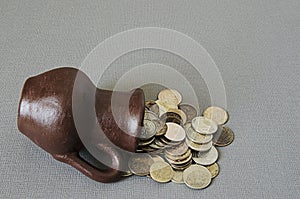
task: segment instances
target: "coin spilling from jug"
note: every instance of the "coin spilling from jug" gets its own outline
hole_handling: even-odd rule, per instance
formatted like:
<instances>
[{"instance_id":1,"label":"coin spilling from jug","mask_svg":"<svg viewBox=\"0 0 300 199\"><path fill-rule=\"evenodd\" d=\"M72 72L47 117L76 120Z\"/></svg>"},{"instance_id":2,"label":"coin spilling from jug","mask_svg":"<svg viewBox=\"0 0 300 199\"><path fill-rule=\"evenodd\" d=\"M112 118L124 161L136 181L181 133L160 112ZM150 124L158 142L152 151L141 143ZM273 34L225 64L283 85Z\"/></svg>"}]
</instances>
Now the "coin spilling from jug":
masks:
<instances>
[{"instance_id":1,"label":"coin spilling from jug","mask_svg":"<svg viewBox=\"0 0 300 199\"><path fill-rule=\"evenodd\" d=\"M182 96L178 91L171 89L164 89L158 95L158 99L146 101L145 106L144 125L139 139L139 143L135 154L130 157L128 164L129 170L123 176L129 176L133 174L140 176L147 176L160 183L165 183L170 182L186 184L189 188L196 189L203 189L209 186L214 178L219 174L219 166L217 163L219 153L217 148L226 146L232 143L234 139L234 133L230 128L224 125L228 120L229 116L226 110L216 106L208 107L200 117L196 108L189 104L182 103Z\"/></svg>"}]
</instances>

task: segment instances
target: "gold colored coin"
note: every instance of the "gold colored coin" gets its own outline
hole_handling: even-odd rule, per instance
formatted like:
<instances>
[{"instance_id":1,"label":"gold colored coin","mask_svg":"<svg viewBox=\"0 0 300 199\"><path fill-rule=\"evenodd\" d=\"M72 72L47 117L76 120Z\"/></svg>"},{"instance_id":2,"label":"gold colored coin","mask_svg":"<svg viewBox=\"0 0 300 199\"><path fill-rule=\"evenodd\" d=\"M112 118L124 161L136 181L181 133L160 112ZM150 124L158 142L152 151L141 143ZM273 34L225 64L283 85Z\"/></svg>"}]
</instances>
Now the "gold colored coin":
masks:
<instances>
[{"instance_id":1,"label":"gold colored coin","mask_svg":"<svg viewBox=\"0 0 300 199\"><path fill-rule=\"evenodd\" d=\"M160 161L165 162L163 158L161 156L157 155L152 155L152 158L154 162Z\"/></svg>"},{"instance_id":2,"label":"gold colored coin","mask_svg":"<svg viewBox=\"0 0 300 199\"><path fill-rule=\"evenodd\" d=\"M184 125L187 121L187 117L185 113L186 112L181 111L183 110L177 109L169 109L168 112L170 112L177 113L180 117L182 121L182 122Z\"/></svg>"},{"instance_id":3,"label":"gold colored coin","mask_svg":"<svg viewBox=\"0 0 300 199\"><path fill-rule=\"evenodd\" d=\"M218 176L219 172L219 167L217 163L215 163L211 165L206 167L210 172L212 176L212 178L216 178L214 177Z\"/></svg>"},{"instance_id":4,"label":"gold colored coin","mask_svg":"<svg viewBox=\"0 0 300 199\"><path fill-rule=\"evenodd\" d=\"M148 100L146 101L145 102L145 107L148 109L150 109L151 106L156 104L157 103L153 100Z\"/></svg>"},{"instance_id":5,"label":"gold colored coin","mask_svg":"<svg viewBox=\"0 0 300 199\"><path fill-rule=\"evenodd\" d=\"M133 175L134 174L130 171L126 171L122 172L122 174L123 177L128 177Z\"/></svg>"},{"instance_id":6,"label":"gold colored coin","mask_svg":"<svg viewBox=\"0 0 300 199\"><path fill-rule=\"evenodd\" d=\"M223 126L222 129L215 134L214 133L213 140L214 145L222 147L230 145L233 142L234 138L234 134L232 130L228 127L227 126Z\"/></svg>"},{"instance_id":7,"label":"gold colored coin","mask_svg":"<svg viewBox=\"0 0 300 199\"><path fill-rule=\"evenodd\" d=\"M183 171L174 171L174 176L173 174L172 182L181 184L184 183L183 176Z\"/></svg>"},{"instance_id":8,"label":"gold colored coin","mask_svg":"<svg viewBox=\"0 0 300 199\"><path fill-rule=\"evenodd\" d=\"M203 116L207 118L211 119L217 123L218 125L222 125L226 123L228 120L228 113L223 109L219 107L214 106L210 106L212 107L208 107L203 113Z\"/></svg>"},{"instance_id":9,"label":"gold colored coin","mask_svg":"<svg viewBox=\"0 0 300 199\"><path fill-rule=\"evenodd\" d=\"M152 164L150 168L150 175L152 179L158 182L164 183L165 182L169 182L172 178L174 174L172 167L167 163L166 162L158 161Z\"/></svg>"},{"instance_id":10,"label":"gold colored coin","mask_svg":"<svg viewBox=\"0 0 300 199\"><path fill-rule=\"evenodd\" d=\"M186 185L189 187L193 189L203 189L207 187L211 182L211 174L207 168L199 165L191 165L190 167L183 171L183 178Z\"/></svg>"},{"instance_id":11,"label":"gold colored coin","mask_svg":"<svg viewBox=\"0 0 300 199\"><path fill-rule=\"evenodd\" d=\"M156 136L160 136L164 135L167 131L167 125L165 124L164 123L163 127L156 132Z\"/></svg>"},{"instance_id":12,"label":"gold colored coin","mask_svg":"<svg viewBox=\"0 0 300 199\"><path fill-rule=\"evenodd\" d=\"M145 176L149 174L151 165L154 163L154 162L150 155L143 153L139 154L135 154L131 156L128 162L128 166L131 172L137 175L141 176Z\"/></svg>"}]
</instances>

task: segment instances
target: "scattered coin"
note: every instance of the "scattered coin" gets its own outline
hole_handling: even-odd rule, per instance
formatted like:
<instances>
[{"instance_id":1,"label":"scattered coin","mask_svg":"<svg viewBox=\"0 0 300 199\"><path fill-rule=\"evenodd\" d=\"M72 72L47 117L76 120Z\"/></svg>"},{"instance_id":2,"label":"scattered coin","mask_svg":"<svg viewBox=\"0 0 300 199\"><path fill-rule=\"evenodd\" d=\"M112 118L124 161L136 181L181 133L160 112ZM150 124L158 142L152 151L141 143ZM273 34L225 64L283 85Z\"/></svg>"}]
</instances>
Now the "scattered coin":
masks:
<instances>
[{"instance_id":1,"label":"scattered coin","mask_svg":"<svg viewBox=\"0 0 300 199\"><path fill-rule=\"evenodd\" d=\"M167 102L165 103L175 105L177 106L182 101L182 97L180 93L178 91L171 89L167 89L163 90L159 93L158 98L161 102Z\"/></svg>"},{"instance_id":2,"label":"scattered coin","mask_svg":"<svg viewBox=\"0 0 300 199\"><path fill-rule=\"evenodd\" d=\"M143 153L139 154L135 154L130 157L128 162L128 166L131 172L137 175L141 176L145 176L149 174L151 165L154 163L154 162L150 155Z\"/></svg>"},{"instance_id":3,"label":"scattered coin","mask_svg":"<svg viewBox=\"0 0 300 199\"><path fill-rule=\"evenodd\" d=\"M183 171L174 171L174 174L172 178L172 182L181 184L184 183L183 178Z\"/></svg>"},{"instance_id":4,"label":"scattered coin","mask_svg":"<svg viewBox=\"0 0 300 199\"><path fill-rule=\"evenodd\" d=\"M186 142L188 146L192 149L196 151L203 152L210 150L212 146L212 141L209 142L204 144L198 144L193 142L187 138L186 137Z\"/></svg>"},{"instance_id":5,"label":"scattered coin","mask_svg":"<svg viewBox=\"0 0 300 199\"><path fill-rule=\"evenodd\" d=\"M198 113L196 107L195 109L192 105L186 104L182 104L179 106L179 110L180 108L184 113L185 111L185 113L187 117L187 121L192 121L193 118L197 117Z\"/></svg>"},{"instance_id":6,"label":"scattered coin","mask_svg":"<svg viewBox=\"0 0 300 199\"><path fill-rule=\"evenodd\" d=\"M157 161L152 164L150 168L150 175L152 179L158 182L164 183L165 182L169 182L172 178L174 174L172 168L168 163L160 161Z\"/></svg>"},{"instance_id":7,"label":"scattered coin","mask_svg":"<svg viewBox=\"0 0 300 199\"><path fill-rule=\"evenodd\" d=\"M196 162L198 164L205 166L211 165L217 161L218 157L218 152L217 150L213 145L210 150L206 152L198 152L198 153L196 157L193 157L194 162Z\"/></svg>"},{"instance_id":8,"label":"scattered coin","mask_svg":"<svg viewBox=\"0 0 300 199\"><path fill-rule=\"evenodd\" d=\"M185 131L183 127L175 123L171 123L170 122L166 123L167 127L167 131L165 135L164 136L168 139L175 142L179 142L184 140L186 136L186 135Z\"/></svg>"},{"instance_id":9,"label":"scattered coin","mask_svg":"<svg viewBox=\"0 0 300 199\"><path fill-rule=\"evenodd\" d=\"M192 125L193 129L202 134L213 134L217 131L218 127L218 126L213 120L203 117L199 116L201 117L197 117L192 120Z\"/></svg>"},{"instance_id":10,"label":"scattered coin","mask_svg":"<svg viewBox=\"0 0 300 199\"><path fill-rule=\"evenodd\" d=\"M228 127L227 126L223 126L221 130L216 133L213 138L213 141L214 145L219 146L221 147L230 145L233 142L234 138L234 134L232 130Z\"/></svg>"},{"instance_id":11,"label":"scattered coin","mask_svg":"<svg viewBox=\"0 0 300 199\"><path fill-rule=\"evenodd\" d=\"M137 153L130 157L128 163L128 168L124 168L124 172L122 172L122 176L129 176L133 174L141 176L146 176L158 182L168 182L171 180L176 183L184 183L189 187L195 189L202 189L208 186L213 178L217 176L219 172L219 167L217 163L218 155L218 150L212 145L219 146L226 146L233 142L234 135L231 129L225 126L221 128L221 125L226 123L229 117L226 111L219 107L209 107L203 112L203 116L199 116L196 108L188 104L180 104L183 98L178 91L170 89L165 89L159 93L157 100L149 100L145 102L144 126L143 126L136 151Z\"/></svg>"},{"instance_id":12,"label":"scattered coin","mask_svg":"<svg viewBox=\"0 0 300 199\"><path fill-rule=\"evenodd\" d=\"M210 172L212 176L212 178L216 178L214 177L218 176L219 172L219 167L217 163L215 163L211 165L206 167Z\"/></svg>"},{"instance_id":13,"label":"scattered coin","mask_svg":"<svg viewBox=\"0 0 300 199\"><path fill-rule=\"evenodd\" d=\"M207 168L199 165L191 165L190 167L183 171L183 177L185 184L189 187L193 189L203 189L207 187L211 182L211 174Z\"/></svg>"},{"instance_id":14,"label":"scattered coin","mask_svg":"<svg viewBox=\"0 0 300 199\"><path fill-rule=\"evenodd\" d=\"M196 143L201 144L207 143L211 141L213 137L212 135L202 134L194 130L191 124L192 123L187 123L185 126L186 131L186 135L191 141Z\"/></svg>"},{"instance_id":15,"label":"scattered coin","mask_svg":"<svg viewBox=\"0 0 300 199\"><path fill-rule=\"evenodd\" d=\"M214 106L210 106L212 107L208 107L203 113L203 116L207 118L211 119L217 123L219 125L225 124L227 122L228 118L228 113L223 109L219 107Z\"/></svg>"}]
</instances>

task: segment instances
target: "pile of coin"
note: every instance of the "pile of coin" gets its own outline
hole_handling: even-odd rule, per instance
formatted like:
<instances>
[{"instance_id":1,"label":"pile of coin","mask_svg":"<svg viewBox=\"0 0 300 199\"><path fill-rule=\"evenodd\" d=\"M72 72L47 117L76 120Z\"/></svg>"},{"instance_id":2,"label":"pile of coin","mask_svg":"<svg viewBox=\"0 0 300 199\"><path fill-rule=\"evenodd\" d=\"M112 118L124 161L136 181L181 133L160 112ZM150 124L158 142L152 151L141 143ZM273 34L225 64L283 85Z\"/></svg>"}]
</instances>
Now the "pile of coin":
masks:
<instances>
[{"instance_id":1,"label":"pile of coin","mask_svg":"<svg viewBox=\"0 0 300 199\"><path fill-rule=\"evenodd\" d=\"M213 106L209 107L204 111L202 116L198 116L198 110L191 105L182 103L182 97L180 93L173 89L165 89L160 92L156 101L152 100L146 101L145 107L144 124L139 139L139 143L135 154L130 157L128 165L129 171L123 175L130 176L132 173L139 176L147 176L158 182L163 183L171 181L177 183L184 183L189 187L195 189L201 189L206 188L219 173L219 167L217 163L218 157L218 151L216 147L226 146L232 143L234 136L232 130L224 125L228 120L228 113L220 107Z\"/></svg>"}]
</instances>

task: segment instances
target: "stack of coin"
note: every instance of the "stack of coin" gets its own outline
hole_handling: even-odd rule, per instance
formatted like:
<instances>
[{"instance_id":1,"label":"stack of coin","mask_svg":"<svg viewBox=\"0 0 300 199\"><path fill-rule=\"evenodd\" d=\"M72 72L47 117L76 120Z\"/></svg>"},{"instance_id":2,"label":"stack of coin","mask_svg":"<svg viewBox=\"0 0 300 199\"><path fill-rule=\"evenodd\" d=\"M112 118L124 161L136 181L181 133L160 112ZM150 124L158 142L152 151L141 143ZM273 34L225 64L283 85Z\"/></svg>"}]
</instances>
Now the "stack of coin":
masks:
<instances>
[{"instance_id":1,"label":"stack of coin","mask_svg":"<svg viewBox=\"0 0 300 199\"><path fill-rule=\"evenodd\" d=\"M192 155L191 151L185 142L182 142L182 143L176 146L170 147L165 149L165 158L175 170L183 170L189 167L192 163Z\"/></svg>"},{"instance_id":2,"label":"stack of coin","mask_svg":"<svg viewBox=\"0 0 300 199\"><path fill-rule=\"evenodd\" d=\"M141 176L147 176L158 182L162 183L171 181L177 183L184 183L189 187L195 189L201 189L206 188L219 173L219 166L217 163L219 153L216 147L226 146L232 143L234 135L231 129L224 125L228 120L229 117L227 112L221 108L215 106L209 107L204 111L202 116L198 116L198 110L191 105L187 104L181 104L182 98L179 92L173 89L164 89L158 95L158 99L146 101L145 108L144 123L141 134L139 137L139 144L136 152L140 152L132 156L129 160L128 167L130 171L123 172L125 177L134 174Z\"/></svg>"}]
</instances>

